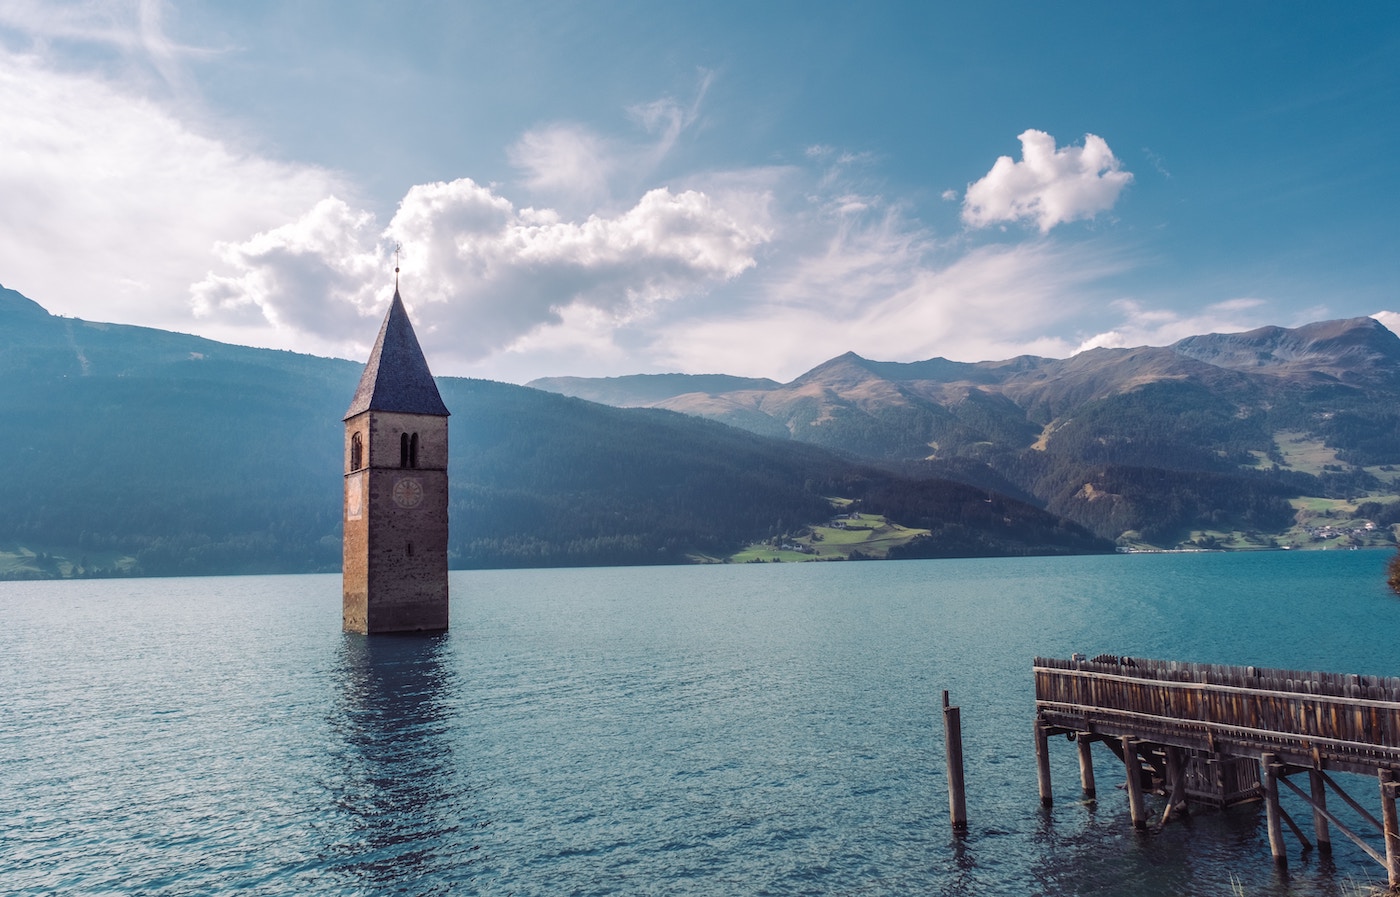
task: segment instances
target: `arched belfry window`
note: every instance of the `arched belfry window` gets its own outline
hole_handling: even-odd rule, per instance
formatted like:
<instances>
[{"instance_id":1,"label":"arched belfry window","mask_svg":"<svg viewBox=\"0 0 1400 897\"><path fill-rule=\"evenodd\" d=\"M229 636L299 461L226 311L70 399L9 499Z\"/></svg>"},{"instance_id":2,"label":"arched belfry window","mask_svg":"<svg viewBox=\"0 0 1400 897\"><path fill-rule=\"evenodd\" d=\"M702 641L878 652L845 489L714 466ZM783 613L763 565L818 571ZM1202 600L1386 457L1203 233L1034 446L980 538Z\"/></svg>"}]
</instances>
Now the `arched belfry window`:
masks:
<instances>
[{"instance_id":1,"label":"arched belfry window","mask_svg":"<svg viewBox=\"0 0 1400 897\"><path fill-rule=\"evenodd\" d=\"M413 433L410 438L409 447L409 467L416 468L419 466L418 461L419 435L417 433Z\"/></svg>"},{"instance_id":2,"label":"arched belfry window","mask_svg":"<svg viewBox=\"0 0 1400 897\"><path fill-rule=\"evenodd\" d=\"M401 434L400 445L400 467L409 467L410 453L409 438L409 434L405 432Z\"/></svg>"},{"instance_id":3,"label":"arched belfry window","mask_svg":"<svg viewBox=\"0 0 1400 897\"><path fill-rule=\"evenodd\" d=\"M350 470L355 471L360 469L364 466L363 461L363 441L362 436L358 431L352 435L351 441L350 460Z\"/></svg>"}]
</instances>

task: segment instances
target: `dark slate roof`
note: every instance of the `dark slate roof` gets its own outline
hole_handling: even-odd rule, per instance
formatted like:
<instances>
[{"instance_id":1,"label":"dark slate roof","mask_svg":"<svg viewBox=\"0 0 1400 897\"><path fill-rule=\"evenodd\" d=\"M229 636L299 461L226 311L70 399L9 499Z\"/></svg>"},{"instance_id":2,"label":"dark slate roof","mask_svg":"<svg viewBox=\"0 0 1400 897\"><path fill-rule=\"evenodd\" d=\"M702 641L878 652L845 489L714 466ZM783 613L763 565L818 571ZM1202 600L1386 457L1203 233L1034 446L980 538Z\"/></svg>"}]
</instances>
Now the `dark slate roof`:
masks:
<instances>
[{"instance_id":1,"label":"dark slate roof","mask_svg":"<svg viewBox=\"0 0 1400 897\"><path fill-rule=\"evenodd\" d=\"M369 410L448 416L449 412L441 398L397 289L345 418L349 418Z\"/></svg>"}]
</instances>

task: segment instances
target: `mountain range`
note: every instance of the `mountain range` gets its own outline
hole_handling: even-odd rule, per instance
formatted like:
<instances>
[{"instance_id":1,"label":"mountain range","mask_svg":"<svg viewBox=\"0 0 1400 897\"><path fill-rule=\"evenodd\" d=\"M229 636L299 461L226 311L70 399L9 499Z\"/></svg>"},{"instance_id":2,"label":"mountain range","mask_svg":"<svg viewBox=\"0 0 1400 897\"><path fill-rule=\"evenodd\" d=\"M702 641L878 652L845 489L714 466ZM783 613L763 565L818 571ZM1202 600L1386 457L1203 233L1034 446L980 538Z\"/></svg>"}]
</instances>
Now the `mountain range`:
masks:
<instances>
[{"instance_id":1,"label":"mountain range","mask_svg":"<svg viewBox=\"0 0 1400 897\"><path fill-rule=\"evenodd\" d=\"M701 381L674 374L603 379L553 378L532 381L531 386L618 405L659 407L716 420L761 434L836 449L917 476L946 476L1026 499L1088 527L1125 547L1349 545L1389 541L1400 456L1400 338L1371 317L1191 337L1165 347L1097 348L1063 359L1027 356L969 364L940 358L908 363L873 361L848 352L785 384Z\"/></svg>"},{"instance_id":2,"label":"mountain range","mask_svg":"<svg viewBox=\"0 0 1400 897\"><path fill-rule=\"evenodd\" d=\"M550 379L523 386L459 378L437 378L451 417L451 561L454 567L667 563L794 555L920 557L1065 553L1168 548L1341 547L1393 543L1400 510L1400 338L1371 318L1186 338L1170 346L1088 350L1066 360L1024 356L998 362L878 362L847 352L787 383L714 374ZM184 334L54 316L25 296L0 289L0 577L330 571L339 567L342 415L362 368L355 362L228 345ZM864 527L895 533L871 552L848 541ZM863 527L833 523L832 516L863 511Z\"/></svg>"},{"instance_id":3,"label":"mountain range","mask_svg":"<svg viewBox=\"0 0 1400 897\"><path fill-rule=\"evenodd\" d=\"M53 316L30 298L0 289L0 578L334 571L340 566L342 418L363 366L354 362L228 345L184 334ZM661 409L622 409L504 383L442 376L438 387L450 410L450 563L456 568L721 561L756 543L810 545L839 505L904 528L880 553L908 557L1066 553L1109 551L1112 545L1030 501L920 472L901 472L816 446L760 436L720 423ZM764 381L695 380L708 386L764 387Z\"/></svg>"}]
</instances>

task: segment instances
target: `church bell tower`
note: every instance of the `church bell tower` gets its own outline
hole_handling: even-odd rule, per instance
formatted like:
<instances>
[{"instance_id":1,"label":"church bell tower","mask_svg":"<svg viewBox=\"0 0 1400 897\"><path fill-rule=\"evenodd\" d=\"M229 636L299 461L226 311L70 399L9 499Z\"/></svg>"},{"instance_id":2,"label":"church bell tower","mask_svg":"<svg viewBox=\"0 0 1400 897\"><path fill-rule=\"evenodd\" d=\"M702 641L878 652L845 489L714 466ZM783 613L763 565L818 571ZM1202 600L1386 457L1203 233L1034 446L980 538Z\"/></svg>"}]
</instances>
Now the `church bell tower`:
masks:
<instances>
[{"instance_id":1,"label":"church bell tower","mask_svg":"<svg viewBox=\"0 0 1400 897\"><path fill-rule=\"evenodd\" d=\"M343 629L364 634L448 629L448 411L441 398L396 286L395 294L345 418L344 481Z\"/></svg>"}]
</instances>

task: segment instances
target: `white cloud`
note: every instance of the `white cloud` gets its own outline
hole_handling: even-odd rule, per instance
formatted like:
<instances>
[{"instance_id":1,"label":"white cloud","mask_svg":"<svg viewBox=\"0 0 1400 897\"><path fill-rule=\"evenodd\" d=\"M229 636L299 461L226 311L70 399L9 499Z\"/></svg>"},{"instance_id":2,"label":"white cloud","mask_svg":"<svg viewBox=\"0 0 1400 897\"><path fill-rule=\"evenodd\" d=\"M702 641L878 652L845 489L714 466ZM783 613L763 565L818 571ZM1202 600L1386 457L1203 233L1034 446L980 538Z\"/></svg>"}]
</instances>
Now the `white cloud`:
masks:
<instances>
[{"instance_id":1,"label":"white cloud","mask_svg":"<svg viewBox=\"0 0 1400 897\"><path fill-rule=\"evenodd\" d=\"M370 213L352 211L344 201L329 196L296 221L259 234L240 244L220 244L218 252L224 264L238 272L232 276L211 273L191 288L195 314L200 317L222 317L243 325L259 325L259 317L280 330L312 334L323 339L352 341L363 336L359 318L376 314L380 299L388 300L383 284L386 256Z\"/></svg>"},{"instance_id":2,"label":"white cloud","mask_svg":"<svg viewBox=\"0 0 1400 897\"><path fill-rule=\"evenodd\" d=\"M791 230L775 244L766 268L744 282L750 302L726 314L708 314L704 319L671 322L649 347L659 369L744 374L790 378L820 362L848 350L876 359L912 361L940 355L966 361L1003 358L1025 353L1067 356L1075 344L1054 334L1086 310L1096 282L1126 268L1130 261L1090 246L1069 246L1047 241L973 248L940 241L919 224L872 196L857 204L836 196L810 222L787 222Z\"/></svg>"},{"instance_id":3,"label":"white cloud","mask_svg":"<svg viewBox=\"0 0 1400 897\"><path fill-rule=\"evenodd\" d=\"M196 306L203 314L241 316L256 307L272 325L360 345L373 334L356 319L370 309L380 310L387 296L371 292L389 240L403 244L402 292L413 309L420 336L458 364L474 362L507 349L544 327L570 320L595 319L594 333L583 338L596 341L599 320L614 328L648 314L651 306L733 279L755 264L754 249L770 238L759 201L730 208L697 191L651 190L621 215L567 222L555 211L521 208L469 179L411 187L387 228L378 233L367 213L353 212L340 200L326 199L297 221L222 249L222 259L233 273L212 272L193 289Z\"/></svg>"},{"instance_id":4,"label":"white cloud","mask_svg":"<svg viewBox=\"0 0 1400 897\"><path fill-rule=\"evenodd\" d=\"M35 52L45 52L57 44L74 51L89 64L108 68L108 76L140 86L157 86L167 90L175 99L188 100L194 93L185 65L187 59L210 56L212 51L179 43L165 33L166 3L161 0L68 0L8 0L0 9L0 38L8 32Z\"/></svg>"},{"instance_id":5,"label":"white cloud","mask_svg":"<svg viewBox=\"0 0 1400 897\"><path fill-rule=\"evenodd\" d=\"M557 373L623 373L657 368L789 376L850 348L872 357L908 360L940 354L972 361L1021 353L1065 354L1075 345L1057 336L1082 309L1096 280L1123 268L1124 261L1087 246L1064 246L1052 240L969 249L961 237L943 241L867 182L874 159L866 152L811 146L802 165L699 172L658 187L655 170L697 124L710 76L704 74L692 103L665 98L627 110L646 135L633 141L569 124L543 125L520 138L510 152L523 180L507 190L464 178L411 187L386 225L331 171L270 160L208 136L170 108L115 84L0 51L0 198L0 269L6 281L60 313L184 330L241 343L363 357L389 295L392 244L404 244L402 290L438 372L526 378L557 362ZM159 3L149 2L104 25L100 4L28 24L35 43L82 40L140 57L167 87L178 88L186 50L163 37ZM1093 212L1070 178L1033 215L1062 220ZM37 15L36 6L21 4L0 12L0 29ZM507 199L511 188L526 194L527 203Z\"/></svg>"},{"instance_id":6,"label":"white cloud","mask_svg":"<svg viewBox=\"0 0 1400 897\"><path fill-rule=\"evenodd\" d=\"M693 99L687 104L669 96L627 107L626 114L647 136L642 139L606 138L587 126L571 122L553 122L526 131L508 150L509 160L522 174L521 185L536 198L569 211L593 209L616 204L617 197L634 197L675 147L682 135L699 121L701 105L714 77L712 72L700 70Z\"/></svg>"},{"instance_id":7,"label":"white cloud","mask_svg":"<svg viewBox=\"0 0 1400 897\"><path fill-rule=\"evenodd\" d=\"M509 152L510 161L523 172L525 186L536 193L557 197L561 196L586 203L595 203L607 196L609 180L614 175L616 154L601 137L578 125L557 124L529 131L512 146Z\"/></svg>"},{"instance_id":8,"label":"white cloud","mask_svg":"<svg viewBox=\"0 0 1400 897\"><path fill-rule=\"evenodd\" d=\"M54 72L34 58L0 53L0 120L6 124L0 150L0 262L6 285L33 296L56 312L187 330L191 321L185 299L188 284L206 270L213 245L282 223L323 197L344 189L335 175L315 167L281 163L237 150L227 143L197 133L157 103L127 94L88 77Z\"/></svg>"},{"instance_id":9,"label":"white cloud","mask_svg":"<svg viewBox=\"0 0 1400 897\"><path fill-rule=\"evenodd\" d=\"M1370 316L1398 335L1400 335L1400 313L1389 311L1379 311Z\"/></svg>"},{"instance_id":10,"label":"white cloud","mask_svg":"<svg viewBox=\"0 0 1400 897\"><path fill-rule=\"evenodd\" d=\"M701 105L714 79L713 71L701 70L695 96L689 105L684 105L674 98L668 97L646 103L634 105L628 109L629 115L649 133L656 136L656 142L650 150L651 164L659 163L673 149L683 132L694 124L699 118Z\"/></svg>"},{"instance_id":11,"label":"white cloud","mask_svg":"<svg viewBox=\"0 0 1400 897\"><path fill-rule=\"evenodd\" d=\"M998 223L1023 221L1034 222L1042 234L1059 224L1092 217L1112 208L1121 192L1133 179L1132 174L1123 169L1103 138L1087 133L1082 147L1069 146L1057 150L1054 137L1044 132L1030 129L1019 135L1022 148L1022 161L1016 162L1008 156L999 157L988 174L967 188L961 219L970 227L979 228Z\"/></svg>"},{"instance_id":12,"label":"white cloud","mask_svg":"<svg viewBox=\"0 0 1400 897\"><path fill-rule=\"evenodd\" d=\"M1245 331L1265 324L1264 313L1267 308L1266 300L1255 298L1236 298L1212 304L1193 314L1184 314L1168 309L1146 307L1139 302L1127 299L1115 301L1112 306L1123 318L1123 322L1113 329L1096 334L1083 340L1075 351L1084 351L1095 348L1124 348L1144 346L1165 346L1189 336L1210 333L1225 333Z\"/></svg>"}]
</instances>

